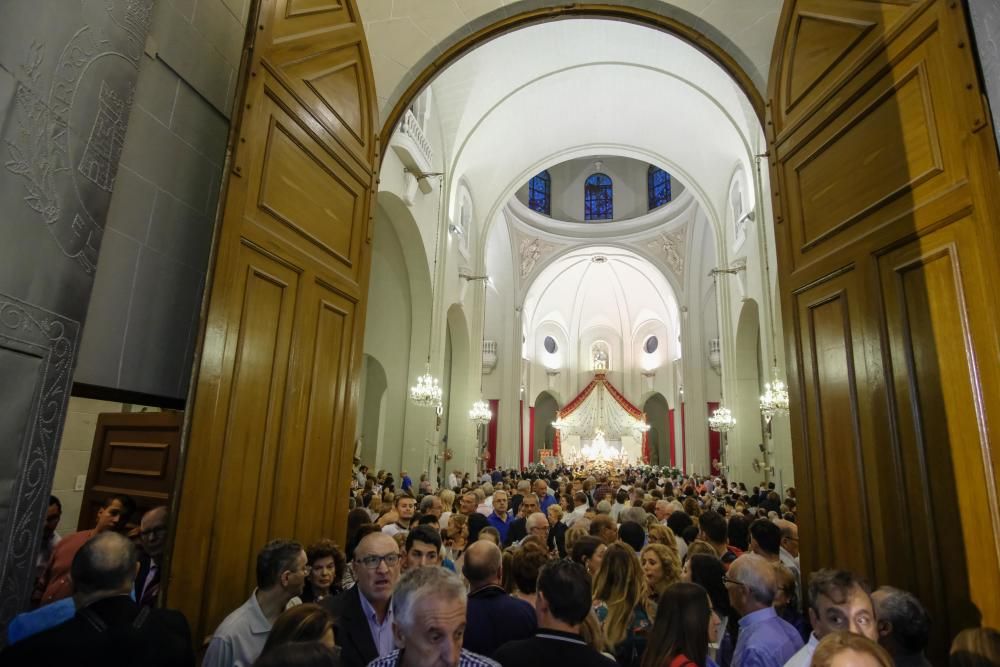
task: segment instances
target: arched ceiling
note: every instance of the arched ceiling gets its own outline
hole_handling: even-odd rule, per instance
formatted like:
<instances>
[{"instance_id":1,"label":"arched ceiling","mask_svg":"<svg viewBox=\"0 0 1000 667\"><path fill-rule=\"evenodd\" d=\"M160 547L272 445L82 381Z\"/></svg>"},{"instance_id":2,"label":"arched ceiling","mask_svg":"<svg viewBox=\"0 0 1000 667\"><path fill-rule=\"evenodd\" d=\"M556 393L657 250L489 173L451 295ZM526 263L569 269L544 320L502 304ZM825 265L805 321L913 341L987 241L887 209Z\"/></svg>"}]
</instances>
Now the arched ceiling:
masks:
<instances>
[{"instance_id":1,"label":"arched ceiling","mask_svg":"<svg viewBox=\"0 0 1000 667\"><path fill-rule=\"evenodd\" d=\"M705 208L711 221L717 222L725 208L730 177L739 164L748 172L761 131L748 100L726 71L687 42L660 31L635 24L612 20L568 19L523 28L486 43L452 64L432 83L434 115L439 119L444 152L444 169L452 186L448 205L454 206L454 184L463 178L470 186L477 218L489 224L522 183L542 169L565 160L590 155L620 155L658 164L679 176Z\"/></svg>"},{"instance_id":2,"label":"arched ceiling","mask_svg":"<svg viewBox=\"0 0 1000 667\"><path fill-rule=\"evenodd\" d=\"M615 247L591 246L566 253L550 263L530 285L523 305L524 324L528 332L534 332L546 322L554 322L566 332L570 340L577 340L582 332L593 327L609 327L618 331L624 341L630 341L644 324L659 322L672 334L661 342L663 359L672 359L681 355L676 338L679 328L679 309L674 291L661 272L648 261L633 252Z\"/></svg>"},{"instance_id":3,"label":"arched ceiling","mask_svg":"<svg viewBox=\"0 0 1000 667\"><path fill-rule=\"evenodd\" d=\"M416 76L447 49L476 30L523 12L551 6L565 6L561 0L365 0L359 4L372 58L380 113L383 121ZM654 11L693 28L720 46L743 68L762 94L765 89L770 57L782 0L605 0L605 4L635 7Z\"/></svg>"}]
</instances>

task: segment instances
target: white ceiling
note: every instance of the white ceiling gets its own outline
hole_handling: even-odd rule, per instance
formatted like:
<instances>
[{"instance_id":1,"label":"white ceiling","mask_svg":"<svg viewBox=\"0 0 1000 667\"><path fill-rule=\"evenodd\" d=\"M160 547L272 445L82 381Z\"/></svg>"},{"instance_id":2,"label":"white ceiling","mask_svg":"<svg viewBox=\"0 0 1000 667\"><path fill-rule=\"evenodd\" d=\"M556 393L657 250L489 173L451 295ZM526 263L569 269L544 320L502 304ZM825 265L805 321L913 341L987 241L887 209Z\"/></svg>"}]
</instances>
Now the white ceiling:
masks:
<instances>
[{"instance_id":1,"label":"white ceiling","mask_svg":"<svg viewBox=\"0 0 1000 667\"><path fill-rule=\"evenodd\" d=\"M723 69L686 42L657 30L619 21L576 19L539 24L502 36L474 50L445 70L433 83L433 112L441 124L444 170L449 176L452 206L456 183L465 178L472 193L476 220L490 222L522 183L543 169L568 159L593 155L622 155L661 165L686 184L714 222L725 209L730 178L739 164L748 172L760 128L744 94Z\"/></svg>"},{"instance_id":2,"label":"white ceiling","mask_svg":"<svg viewBox=\"0 0 1000 667\"><path fill-rule=\"evenodd\" d=\"M658 352L665 360L681 356L676 334L679 330L678 305L674 292L661 272L645 259L630 251L614 247L592 246L569 252L551 262L534 280L525 298L523 311L525 329L533 335L546 331L545 323L554 323L566 333L569 341L580 340L582 332L595 327L606 327L614 330L622 336L626 345L630 344L637 333L655 323L661 332L674 332L660 340L661 348ZM592 261L595 256L605 257L607 261L600 263Z\"/></svg>"},{"instance_id":3,"label":"white ceiling","mask_svg":"<svg viewBox=\"0 0 1000 667\"><path fill-rule=\"evenodd\" d=\"M372 58L379 108L383 120L415 77L449 47L478 29L519 13L544 7L566 5L564 0L358 0ZM605 0L607 4L629 6L650 10L675 19L697 30L726 50L747 73L761 92L765 90L771 50L783 0Z\"/></svg>"}]
</instances>

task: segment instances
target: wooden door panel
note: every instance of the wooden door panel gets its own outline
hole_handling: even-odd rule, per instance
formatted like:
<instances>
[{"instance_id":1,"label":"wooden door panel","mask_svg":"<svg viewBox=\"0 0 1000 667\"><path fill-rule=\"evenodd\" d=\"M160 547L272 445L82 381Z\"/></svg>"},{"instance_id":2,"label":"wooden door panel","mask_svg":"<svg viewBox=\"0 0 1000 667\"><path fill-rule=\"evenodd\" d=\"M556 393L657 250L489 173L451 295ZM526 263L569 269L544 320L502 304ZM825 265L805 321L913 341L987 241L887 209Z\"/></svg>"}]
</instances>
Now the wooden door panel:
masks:
<instances>
[{"instance_id":1,"label":"wooden door panel","mask_svg":"<svg viewBox=\"0 0 1000 667\"><path fill-rule=\"evenodd\" d=\"M164 412L105 413L98 416L90 462L77 530L92 529L98 511L109 494L124 493L134 498L140 511L169 503L173 494L180 451L180 432L184 413L168 411Z\"/></svg>"},{"instance_id":2,"label":"wooden door panel","mask_svg":"<svg viewBox=\"0 0 1000 667\"><path fill-rule=\"evenodd\" d=\"M822 500L813 507L818 536L847 535L851 540L824 540L816 545L825 557L865 573L874 572L871 548L859 549L872 529L866 493L863 452L871 441L865 437L861 416L864 410L861 404L874 399L869 390L864 359L863 336L857 328L861 318L856 274L849 271L797 294L799 333L799 347L802 351L803 394L806 426L804 448L808 453L809 485Z\"/></svg>"},{"instance_id":3,"label":"wooden door panel","mask_svg":"<svg viewBox=\"0 0 1000 667\"><path fill-rule=\"evenodd\" d=\"M370 255L368 233L376 157L374 90L364 37L354 1L260 0L255 42L245 59L232 164L227 182L197 384L166 595L168 604L186 612L199 642L233 609L242 603L255 585L255 554L270 539L295 538L308 542L324 536L343 541L350 471Z\"/></svg>"},{"instance_id":4,"label":"wooden door panel","mask_svg":"<svg viewBox=\"0 0 1000 667\"><path fill-rule=\"evenodd\" d=\"M969 624L1000 624L1000 530L995 443L1000 401L1000 326L996 318L999 239L993 219L1000 201L1000 168L983 107L962 4L945 0L834 2L825 0L787 0L771 69L771 124L780 286L787 339L796 479L802 492L800 521L804 572L823 566L848 567L880 584L891 584L916 592L935 620L931 662L945 664L949 638ZM820 37L819 24L832 27Z\"/></svg>"},{"instance_id":5,"label":"wooden door panel","mask_svg":"<svg viewBox=\"0 0 1000 667\"><path fill-rule=\"evenodd\" d=\"M268 96L261 103L269 119L265 148L260 165L259 182L257 205L260 210L294 233L293 239L323 262L327 270L334 268L346 277L355 289L360 279L360 255L364 244L366 184L332 155L293 118Z\"/></svg>"},{"instance_id":6,"label":"wooden door panel","mask_svg":"<svg viewBox=\"0 0 1000 667\"><path fill-rule=\"evenodd\" d=\"M879 258L881 281L898 417L913 556L930 576L917 582L925 598L948 610L948 617L960 625L974 624L979 620L968 603L969 599L986 614L997 614L1000 567L993 523L998 511L995 495L991 499L988 461L990 441L978 418L983 398L973 380L984 373L998 374L997 357L979 358L973 339L969 302L979 301L978 286L985 284L977 258L973 218L966 217ZM947 447L942 443L962 443L962 447ZM966 292L966 284L974 287L971 295ZM953 548L965 544L964 551Z\"/></svg>"}]
</instances>

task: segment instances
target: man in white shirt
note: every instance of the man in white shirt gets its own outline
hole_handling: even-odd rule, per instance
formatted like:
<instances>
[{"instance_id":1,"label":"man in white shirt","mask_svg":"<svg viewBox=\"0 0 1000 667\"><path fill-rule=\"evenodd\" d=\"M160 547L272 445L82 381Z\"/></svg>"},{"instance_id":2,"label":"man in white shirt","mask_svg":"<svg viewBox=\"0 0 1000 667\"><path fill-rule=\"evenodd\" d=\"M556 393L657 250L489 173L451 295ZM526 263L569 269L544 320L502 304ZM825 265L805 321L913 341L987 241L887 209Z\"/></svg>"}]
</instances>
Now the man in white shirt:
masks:
<instances>
[{"instance_id":1,"label":"man in white shirt","mask_svg":"<svg viewBox=\"0 0 1000 667\"><path fill-rule=\"evenodd\" d=\"M864 636L878 642L878 630L874 608L865 582L849 572L829 569L824 569L811 574L809 582L809 597L810 601L809 616L813 631L807 643L785 663L785 667L807 667L811 664L813 655L820 640L827 635L837 631L847 631Z\"/></svg>"},{"instance_id":2,"label":"man in white shirt","mask_svg":"<svg viewBox=\"0 0 1000 667\"><path fill-rule=\"evenodd\" d=\"M447 488L453 490L458 486L459 486L458 477L457 478L458 471L453 471L448 474L447 481Z\"/></svg>"},{"instance_id":3,"label":"man in white shirt","mask_svg":"<svg viewBox=\"0 0 1000 667\"><path fill-rule=\"evenodd\" d=\"M563 517L562 521L567 527L571 527L580 519L584 517L589 507L586 494L580 491L573 494L574 509Z\"/></svg>"},{"instance_id":4,"label":"man in white shirt","mask_svg":"<svg viewBox=\"0 0 1000 667\"><path fill-rule=\"evenodd\" d=\"M615 501L611 508L610 515L613 520L618 521L620 513L627 508L627 503L629 498L629 494L627 490L623 488L620 488L615 495Z\"/></svg>"},{"instance_id":5,"label":"man in white shirt","mask_svg":"<svg viewBox=\"0 0 1000 667\"><path fill-rule=\"evenodd\" d=\"M305 581L309 574L306 554L299 542L276 540L266 544L257 557L257 587L246 602L226 617L214 632L202 663L202 667L250 667L260 655L274 622L292 599L302 593Z\"/></svg>"},{"instance_id":6,"label":"man in white shirt","mask_svg":"<svg viewBox=\"0 0 1000 667\"><path fill-rule=\"evenodd\" d=\"M394 506L398 516L396 522L387 525L383 527L382 531L391 536L401 532L404 533L408 531L416 509L416 500L411 496L402 494L395 497Z\"/></svg>"}]
</instances>

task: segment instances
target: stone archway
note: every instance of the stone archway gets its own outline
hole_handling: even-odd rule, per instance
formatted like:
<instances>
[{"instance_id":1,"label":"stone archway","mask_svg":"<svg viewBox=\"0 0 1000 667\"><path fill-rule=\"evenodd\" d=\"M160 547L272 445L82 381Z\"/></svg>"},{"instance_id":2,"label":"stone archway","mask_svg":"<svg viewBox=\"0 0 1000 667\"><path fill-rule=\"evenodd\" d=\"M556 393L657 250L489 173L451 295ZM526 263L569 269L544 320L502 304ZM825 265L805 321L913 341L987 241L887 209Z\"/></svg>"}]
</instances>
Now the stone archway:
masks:
<instances>
[{"instance_id":1,"label":"stone archway","mask_svg":"<svg viewBox=\"0 0 1000 667\"><path fill-rule=\"evenodd\" d=\"M669 406L665 397L658 392L646 399L643 408L647 422L651 427L648 433L650 457L649 463L653 465L673 465L671 458L671 447L672 435L670 427Z\"/></svg>"},{"instance_id":2,"label":"stone archway","mask_svg":"<svg viewBox=\"0 0 1000 667\"><path fill-rule=\"evenodd\" d=\"M755 469L753 463L755 459L762 462L764 458L759 446L765 442L759 408L759 398L762 387L762 371L759 309L755 300L747 299L743 304L736 328L735 357L733 366L735 394L730 400L736 421L736 428L728 434L728 454L729 476L736 480L757 482L764 479L766 471Z\"/></svg>"}]
</instances>

